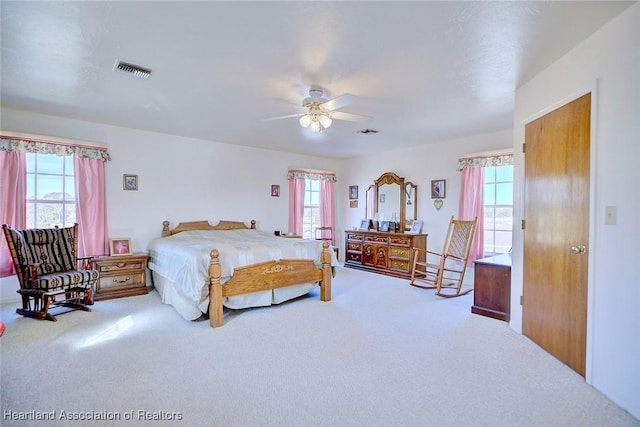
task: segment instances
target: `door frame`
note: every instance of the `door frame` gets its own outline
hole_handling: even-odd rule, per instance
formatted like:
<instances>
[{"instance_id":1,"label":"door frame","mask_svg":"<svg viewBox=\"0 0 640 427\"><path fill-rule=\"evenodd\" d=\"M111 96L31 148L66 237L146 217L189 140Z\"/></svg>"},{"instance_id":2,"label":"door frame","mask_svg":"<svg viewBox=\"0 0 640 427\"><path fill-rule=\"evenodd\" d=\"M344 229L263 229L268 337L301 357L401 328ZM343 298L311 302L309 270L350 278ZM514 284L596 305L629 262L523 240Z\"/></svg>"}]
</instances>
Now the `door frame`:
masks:
<instances>
[{"instance_id":1,"label":"door frame","mask_svg":"<svg viewBox=\"0 0 640 427\"><path fill-rule=\"evenodd\" d=\"M593 362L593 339L594 333L593 320L595 302L595 259L596 247L595 230L596 220L602 217L597 216L596 206L597 196L596 177L597 173L596 160L596 154L598 150L597 117L598 103L598 78L590 86L581 89L551 104L534 114L525 118L520 124L523 131L527 124L591 92L590 125L590 146L589 161L590 165L589 188L589 213L588 230L589 248L587 253L588 259L587 284L587 314L585 359L585 380L588 384L592 384ZM523 274L524 270L524 258L523 253L524 243L522 234L519 240L520 276L511 278L519 281L520 295L515 297L518 303L522 295L524 280ZM522 170L519 186L520 198L519 214L524 217L524 190L525 184L524 155L519 163ZM518 332L522 335L522 305L518 304L520 321L520 328ZM524 140L523 132L523 140L518 142L516 149L521 153ZM520 222L514 219L514 227L518 227L517 231L524 233L520 228ZM512 307L514 306L514 296L512 295Z\"/></svg>"}]
</instances>

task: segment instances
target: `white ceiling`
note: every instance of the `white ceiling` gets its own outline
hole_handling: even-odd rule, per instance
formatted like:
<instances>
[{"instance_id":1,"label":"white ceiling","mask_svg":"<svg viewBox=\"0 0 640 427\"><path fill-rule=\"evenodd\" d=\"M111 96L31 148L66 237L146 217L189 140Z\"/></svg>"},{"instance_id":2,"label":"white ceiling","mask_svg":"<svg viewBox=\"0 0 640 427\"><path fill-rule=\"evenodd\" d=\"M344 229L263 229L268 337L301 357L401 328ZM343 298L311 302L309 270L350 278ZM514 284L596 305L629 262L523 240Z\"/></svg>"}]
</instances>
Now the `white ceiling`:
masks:
<instances>
[{"instance_id":1,"label":"white ceiling","mask_svg":"<svg viewBox=\"0 0 640 427\"><path fill-rule=\"evenodd\" d=\"M601 1L405 2L244 2L58 1L38 2L1 0L2 75L1 106L226 143L340 158L356 156L371 150L395 149L512 127L513 91L634 2ZM317 135L300 127L295 118L265 121L271 117L296 113L311 84L322 86L328 99L348 92L358 99L341 110L372 117L360 123L334 120L333 127ZM118 59L153 69L147 81L111 70ZM378 134L357 133L366 128L378 130Z\"/></svg>"}]
</instances>

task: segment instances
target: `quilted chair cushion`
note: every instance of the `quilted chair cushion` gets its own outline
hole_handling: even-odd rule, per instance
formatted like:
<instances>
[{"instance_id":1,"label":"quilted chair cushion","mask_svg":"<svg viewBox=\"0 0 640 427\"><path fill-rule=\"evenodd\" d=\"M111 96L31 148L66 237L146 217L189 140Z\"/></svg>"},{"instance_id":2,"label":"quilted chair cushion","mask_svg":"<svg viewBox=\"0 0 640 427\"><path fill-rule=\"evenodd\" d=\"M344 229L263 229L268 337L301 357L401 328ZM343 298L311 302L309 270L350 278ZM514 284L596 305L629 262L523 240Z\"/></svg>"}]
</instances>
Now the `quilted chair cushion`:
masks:
<instances>
[{"instance_id":1,"label":"quilted chair cushion","mask_svg":"<svg viewBox=\"0 0 640 427\"><path fill-rule=\"evenodd\" d=\"M99 274L97 270L72 270L74 271L59 272L57 273L40 276L36 282L35 286L40 289L47 290L52 290L71 287L78 287L89 288L98 278Z\"/></svg>"},{"instance_id":2,"label":"quilted chair cushion","mask_svg":"<svg viewBox=\"0 0 640 427\"><path fill-rule=\"evenodd\" d=\"M76 269L76 263L73 250L74 238L74 227L50 229L28 229L21 232L24 239L24 250L28 264L38 264L37 269L37 275L41 276L59 272L62 272Z\"/></svg>"}]
</instances>

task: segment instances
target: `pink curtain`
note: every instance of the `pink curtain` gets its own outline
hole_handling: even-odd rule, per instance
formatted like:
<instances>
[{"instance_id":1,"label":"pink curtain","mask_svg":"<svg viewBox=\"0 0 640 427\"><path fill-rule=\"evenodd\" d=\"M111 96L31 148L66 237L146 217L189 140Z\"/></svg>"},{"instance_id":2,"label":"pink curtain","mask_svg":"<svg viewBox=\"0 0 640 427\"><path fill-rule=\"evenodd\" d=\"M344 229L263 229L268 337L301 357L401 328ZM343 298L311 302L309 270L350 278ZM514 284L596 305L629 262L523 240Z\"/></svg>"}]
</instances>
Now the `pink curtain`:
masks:
<instances>
[{"instance_id":1,"label":"pink curtain","mask_svg":"<svg viewBox=\"0 0 640 427\"><path fill-rule=\"evenodd\" d=\"M0 224L7 224L17 229L24 229L26 226L26 184L27 180L26 167L26 158L25 154L21 152L0 150ZM0 237L0 277L5 277L15 274L12 261L4 235Z\"/></svg>"},{"instance_id":2,"label":"pink curtain","mask_svg":"<svg viewBox=\"0 0 640 427\"><path fill-rule=\"evenodd\" d=\"M470 263L475 260L483 257L484 234L483 230L484 218L484 167L467 167L462 170L462 175L459 206L458 219L463 220L472 220L476 216L478 220L475 237L473 241L468 261Z\"/></svg>"},{"instance_id":3,"label":"pink curtain","mask_svg":"<svg viewBox=\"0 0 640 427\"><path fill-rule=\"evenodd\" d=\"M327 180L320 180L320 227L331 227L333 231L332 236L332 245L336 245L335 238L335 227L334 204L334 182ZM329 236L321 236L325 238Z\"/></svg>"},{"instance_id":4,"label":"pink curtain","mask_svg":"<svg viewBox=\"0 0 640 427\"><path fill-rule=\"evenodd\" d=\"M304 196L305 190L305 178L291 178L289 181L289 224L288 228L290 233L302 235L303 231Z\"/></svg>"},{"instance_id":5,"label":"pink curtain","mask_svg":"<svg viewBox=\"0 0 640 427\"><path fill-rule=\"evenodd\" d=\"M76 219L79 225L78 239L79 237L78 256L104 255L109 253L106 214L105 180L104 161L100 159L92 159L74 155L75 194L76 206Z\"/></svg>"}]
</instances>

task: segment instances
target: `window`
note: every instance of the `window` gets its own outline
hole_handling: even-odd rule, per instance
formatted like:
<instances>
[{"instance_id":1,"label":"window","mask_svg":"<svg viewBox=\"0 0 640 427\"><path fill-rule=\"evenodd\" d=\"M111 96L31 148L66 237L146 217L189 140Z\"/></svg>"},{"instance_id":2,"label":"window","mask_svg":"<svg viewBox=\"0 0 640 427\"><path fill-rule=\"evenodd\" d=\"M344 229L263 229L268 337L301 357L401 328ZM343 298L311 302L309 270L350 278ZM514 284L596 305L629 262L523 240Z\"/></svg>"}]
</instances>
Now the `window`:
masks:
<instances>
[{"instance_id":1,"label":"window","mask_svg":"<svg viewBox=\"0 0 640 427\"><path fill-rule=\"evenodd\" d=\"M72 156L59 156L52 154L26 153L27 169L27 228L46 228L56 226L65 227L73 225L76 221L75 194L73 160Z\"/></svg>"},{"instance_id":2,"label":"window","mask_svg":"<svg viewBox=\"0 0 640 427\"><path fill-rule=\"evenodd\" d=\"M303 217L303 238L314 239L314 230L321 225L320 222L320 181L307 178L305 178L304 210Z\"/></svg>"},{"instance_id":3,"label":"window","mask_svg":"<svg viewBox=\"0 0 640 427\"><path fill-rule=\"evenodd\" d=\"M489 255L497 253L508 253L512 246L513 208L513 165L507 166L492 166L484 168L484 248L485 255Z\"/></svg>"}]
</instances>

